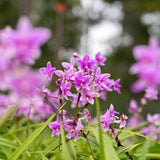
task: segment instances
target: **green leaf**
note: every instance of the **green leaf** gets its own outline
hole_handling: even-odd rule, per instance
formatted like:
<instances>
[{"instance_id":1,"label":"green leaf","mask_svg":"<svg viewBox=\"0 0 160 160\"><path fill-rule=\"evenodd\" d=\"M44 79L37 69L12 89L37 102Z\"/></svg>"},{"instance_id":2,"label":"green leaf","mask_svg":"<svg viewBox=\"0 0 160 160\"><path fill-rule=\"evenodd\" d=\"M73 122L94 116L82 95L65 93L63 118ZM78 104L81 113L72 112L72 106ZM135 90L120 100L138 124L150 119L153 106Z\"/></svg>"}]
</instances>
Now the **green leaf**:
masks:
<instances>
[{"instance_id":1,"label":"green leaf","mask_svg":"<svg viewBox=\"0 0 160 160\"><path fill-rule=\"evenodd\" d=\"M1 128L4 124L12 115L16 110L18 108L16 106L12 106L8 108L6 112L5 116L3 116L0 120L0 126Z\"/></svg>"},{"instance_id":2,"label":"green leaf","mask_svg":"<svg viewBox=\"0 0 160 160\"><path fill-rule=\"evenodd\" d=\"M141 133L128 130L124 129L121 134L120 134L119 138L124 140L131 136L139 136L145 138L147 137L142 134ZM126 135L125 137L122 133L126 133Z\"/></svg>"},{"instance_id":3,"label":"green leaf","mask_svg":"<svg viewBox=\"0 0 160 160\"><path fill-rule=\"evenodd\" d=\"M64 103L52 116L37 129L36 129L34 133L29 136L24 142L23 144L19 146L15 152L10 156L8 160L14 160L18 159L18 158L25 149L27 149L27 148L38 135L46 128L51 121L64 106L66 103Z\"/></svg>"},{"instance_id":4,"label":"green leaf","mask_svg":"<svg viewBox=\"0 0 160 160\"><path fill-rule=\"evenodd\" d=\"M149 158L160 159L160 154L158 153L147 153L147 157Z\"/></svg>"},{"instance_id":5,"label":"green leaf","mask_svg":"<svg viewBox=\"0 0 160 160\"><path fill-rule=\"evenodd\" d=\"M11 131L6 133L2 136L4 137L9 136L12 134L24 131L25 129L26 131L26 125L25 127L21 127L17 129L16 126L14 126L9 130ZM32 124L28 127L30 128L28 129L38 127L39 126L43 124L44 123L37 123L36 124Z\"/></svg>"},{"instance_id":6,"label":"green leaf","mask_svg":"<svg viewBox=\"0 0 160 160\"><path fill-rule=\"evenodd\" d=\"M90 143L92 147L95 147L97 149L99 147L97 141L95 137L91 136L87 135L89 136L87 136Z\"/></svg>"},{"instance_id":7,"label":"green leaf","mask_svg":"<svg viewBox=\"0 0 160 160\"><path fill-rule=\"evenodd\" d=\"M6 156L5 160L7 157L7 160L10 155L11 153L12 155L12 150L11 149L7 147L4 147L1 149L2 153ZM0 154L1 154L1 153L0 152Z\"/></svg>"},{"instance_id":8,"label":"green leaf","mask_svg":"<svg viewBox=\"0 0 160 160\"><path fill-rule=\"evenodd\" d=\"M92 156L89 156L90 160L94 160Z\"/></svg>"},{"instance_id":9,"label":"green leaf","mask_svg":"<svg viewBox=\"0 0 160 160\"><path fill-rule=\"evenodd\" d=\"M53 151L58 148L59 144L59 139L55 139L57 140L54 140L54 142L47 146L47 147L42 151L46 153L43 153L46 155L52 151Z\"/></svg>"},{"instance_id":10,"label":"green leaf","mask_svg":"<svg viewBox=\"0 0 160 160\"><path fill-rule=\"evenodd\" d=\"M154 159L152 158L157 159L159 160L160 158L160 154L158 153L148 153L147 152L146 157ZM134 155L138 157L142 154L139 153L134 154Z\"/></svg>"},{"instance_id":11,"label":"green leaf","mask_svg":"<svg viewBox=\"0 0 160 160\"><path fill-rule=\"evenodd\" d=\"M133 144L122 147L118 149L117 153L119 154L124 153L133 149L142 144L144 143L136 143L138 144Z\"/></svg>"},{"instance_id":12,"label":"green leaf","mask_svg":"<svg viewBox=\"0 0 160 160\"><path fill-rule=\"evenodd\" d=\"M113 147L109 137L108 136L103 134L102 137L102 139L104 143L103 142L103 147L105 150L104 154L105 158L104 160L119 160L119 159L115 150ZM93 133L93 134L96 138L99 143L99 138L97 129L96 129L92 127L87 127L88 130Z\"/></svg>"},{"instance_id":13,"label":"green leaf","mask_svg":"<svg viewBox=\"0 0 160 160\"><path fill-rule=\"evenodd\" d=\"M0 146L7 146L7 147L16 149L18 146L18 145L4 138L0 138Z\"/></svg>"},{"instance_id":14,"label":"green leaf","mask_svg":"<svg viewBox=\"0 0 160 160\"><path fill-rule=\"evenodd\" d=\"M99 101L97 97L95 97L96 104L97 116L98 122L99 132L98 137L100 152L100 160L106 160L106 158L104 152L104 148L102 136L102 131L100 119L100 106Z\"/></svg>"},{"instance_id":15,"label":"green leaf","mask_svg":"<svg viewBox=\"0 0 160 160\"><path fill-rule=\"evenodd\" d=\"M153 134L155 130L155 127L150 134L142 148L142 153L138 160L145 160L147 158L146 155L149 149L150 142L152 139Z\"/></svg>"},{"instance_id":16,"label":"green leaf","mask_svg":"<svg viewBox=\"0 0 160 160\"><path fill-rule=\"evenodd\" d=\"M41 151L40 155L41 153L42 159L43 160L49 160Z\"/></svg>"},{"instance_id":17,"label":"green leaf","mask_svg":"<svg viewBox=\"0 0 160 160\"><path fill-rule=\"evenodd\" d=\"M73 145L72 141L70 141L67 143L66 144L65 137L63 129L62 124L61 122L61 126L62 140L62 159L71 160L77 160L76 152Z\"/></svg>"}]
</instances>

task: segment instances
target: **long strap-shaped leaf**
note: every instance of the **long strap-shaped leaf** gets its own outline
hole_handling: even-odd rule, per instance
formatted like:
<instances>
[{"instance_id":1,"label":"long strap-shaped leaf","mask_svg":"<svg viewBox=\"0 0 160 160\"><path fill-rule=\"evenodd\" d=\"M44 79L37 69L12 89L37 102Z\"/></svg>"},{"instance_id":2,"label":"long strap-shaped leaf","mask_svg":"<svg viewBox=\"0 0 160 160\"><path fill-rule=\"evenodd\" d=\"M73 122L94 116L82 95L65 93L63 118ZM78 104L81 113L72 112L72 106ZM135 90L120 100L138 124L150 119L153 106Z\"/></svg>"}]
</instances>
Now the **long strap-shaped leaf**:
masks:
<instances>
[{"instance_id":1,"label":"long strap-shaped leaf","mask_svg":"<svg viewBox=\"0 0 160 160\"><path fill-rule=\"evenodd\" d=\"M96 104L97 116L98 121L99 133L99 140L100 154L100 160L106 160L104 152L104 146L102 136L102 131L100 119L100 106L99 101L97 97L95 97Z\"/></svg>"},{"instance_id":2,"label":"long strap-shaped leaf","mask_svg":"<svg viewBox=\"0 0 160 160\"><path fill-rule=\"evenodd\" d=\"M154 135L155 128L156 127L154 127L149 136L146 140L144 146L142 148L142 152L141 156L137 159L140 160L146 160L147 158L147 156L146 156L150 146L150 143L152 139L153 133Z\"/></svg>"},{"instance_id":3,"label":"long strap-shaped leaf","mask_svg":"<svg viewBox=\"0 0 160 160\"><path fill-rule=\"evenodd\" d=\"M5 123L12 115L16 110L18 108L16 106L12 106L8 108L6 112L5 116L3 116L0 120L0 129Z\"/></svg>"},{"instance_id":4,"label":"long strap-shaped leaf","mask_svg":"<svg viewBox=\"0 0 160 160\"><path fill-rule=\"evenodd\" d=\"M20 145L14 153L10 156L8 160L16 160L21 154L32 142L48 125L51 121L57 114L64 106L66 103L64 103L52 116L37 129L36 129L34 133L27 138L22 145Z\"/></svg>"},{"instance_id":5,"label":"long strap-shaped leaf","mask_svg":"<svg viewBox=\"0 0 160 160\"><path fill-rule=\"evenodd\" d=\"M105 150L104 155L105 153L104 157L106 157L102 160L120 160L113 146L112 145L112 144L109 137L108 138L107 134L102 134L103 146L102 146ZM99 131L96 129L90 126L86 127L87 130L91 132L92 132L92 133L95 137L97 139L98 143L100 143L99 140ZM99 150L101 154L100 147L99 149Z\"/></svg>"}]
</instances>

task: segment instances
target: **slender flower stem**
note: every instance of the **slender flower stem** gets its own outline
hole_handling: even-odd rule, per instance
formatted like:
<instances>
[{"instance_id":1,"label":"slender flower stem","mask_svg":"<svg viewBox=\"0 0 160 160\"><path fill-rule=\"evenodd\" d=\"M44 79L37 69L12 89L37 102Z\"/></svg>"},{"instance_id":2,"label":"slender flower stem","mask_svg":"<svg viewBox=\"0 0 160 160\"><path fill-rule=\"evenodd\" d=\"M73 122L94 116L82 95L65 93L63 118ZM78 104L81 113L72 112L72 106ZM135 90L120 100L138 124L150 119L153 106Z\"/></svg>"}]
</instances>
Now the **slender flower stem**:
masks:
<instances>
[{"instance_id":1,"label":"slender flower stem","mask_svg":"<svg viewBox=\"0 0 160 160\"><path fill-rule=\"evenodd\" d=\"M61 110L61 121L63 121L63 107ZM60 96L60 103L62 106L62 100Z\"/></svg>"},{"instance_id":2,"label":"slender flower stem","mask_svg":"<svg viewBox=\"0 0 160 160\"><path fill-rule=\"evenodd\" d=\"M76 121L72 114L70 112L66 111L67 113L68 114L69 114L74 121Z\"/></svg>"},{"instance_id":3,"label":"slender flower stem","mask_svg":"<svg viewBox=\"0 0 160 160\"><path fill-rule=\"evenodd\" d=\"M88 112L89 110L89 104L88 102L87 106ZM87 126L89 126L90 122L89 120L87 123Z\"/></svg>"},{"instance_id":4,"label":"slender flower stem","mask_svg":"<svg viewBox=\"0 0 160 160\"><path fill-rule=\"evenodd\" d=\"M140 111L138 115L138 120L140 123L141 119L143 110L144 106L145 105L141 103L140 107Z\"/></svg>"},{"instance_id":5,"label":"slender flower stem","mask_svg":"<svg viewBox=\"0 0 160 160\"><path fill-rule=\"evenodd\" d=\"M28 136L29 123L30 114L32 103L29 108L29 112L27 118L27 122L26 135L26 140Z\"/></svg>"},{"instance_id":6,"label":"slender flower stem","mask_svg":"<svg viewBox=\"0 0 160 160\"><path fill-rule=\"evenodd\" d=\"M103 137L102 132L100 117L100 108L99 101L97 97L95 97L96 103L97 116L98 120L99 133L99 137L100 151L100 160L104 160L105 158L104 152L104 148L103 145L104 147L103 142L102 135Z\"/></svg>"},{"instance_id":7,"label":"slender flower stem","mask_svg":"<svg viewBox=\"0 0 160 160\"><path fill-rule=\"evenodd\" d=\"M140 110L138 114L138 123L139 121L137 129L138 131L140 128L140 124L142 116L143 108L144 108L144 104L142 102L139 108L140 108Z\"/></svg>"},{"instance_id":8,"label":"slender flower stem","mask_svg":"<svg viewBox=\"0 0 160 160\"><path fill-rule=\"evenodd\" d=\"M87 136L84 132L83 135L85 137L89 147L94 158L95 158L95 155L89 141Z\"/></svg>"},{"instance_id":9,"label":"slender flower stem","mask_svg":"<svg viewBox=\"0 0 160 160\"><path fill-rule=\"evenodd\" d=\"M112 132L112 135L114 135L114 137L117 144L117 147L123 147L122 143L121 143L121 141L119 140L118 136L119 136L120 133L122 132L123 128L121 128L121 130L118 133L117 135L115 134L115 130L112 128L112 126L110 125L110 128ZM133 157L130 155L130 153L127 151L127 152L125 152L130 159L133 160ZM116 135L116 136L115 136Z\"/></svg>"},{"instance_id":10,"label":"slender flower stem","mask_svg":"<svg viewBox=\"0 0 160 160\"><path fill-rule=\"evenodd\" d=\"M116 137L118 137L122 131L123 129L122 127L121 130L117 133Z\"/></svg>"},{"instance_id":11,"label":"slender flower stem","mask_svg":"<svg viewBox=\"0 0 160 160\"><path fill-rule=\"evenodd\" d=\"M58 97L51 96L46 94L47 93L43 93L46 97L58 99Z\"/></svg>"},{"instance_id":12,"label":"slender flower stem","mask_svg":"<svg viewBox=\"0 0 160 160\"><path fill-rule=\"evenodd\" d=\"M77 119L78 109L78 105L81 95L80 91L79 93L78 91L78 97L75 110L75 114L74 118Z\"/></svg>"},{"instance_id":13,"label":"slender flower stem","mask_svg":"<svg viewBox=\"0 0 160 160\"><path fill-rule=\"evenodd\" d=\"M53 77L52 80L59 89L59 86L58 86L56 81Z\"/></svg>"},{"instance_id":14,"label":"slender flower stem","mask_svg":"<svg viewBox=\"0 0 160 160\"><path fill-rule=\"evenodd\" d=\"M72 83L71 85L72 87L76 89L76 88Z\"/></svg>"},{"instance_id":15,"label":"slender flower stem","mask_svg":"<svg viewBox=\"0 0 160 160\"><path fill-rule=\"evenodd\" d=\"M61 147L60 146L62 137L61 136L60 134L59 139L59 147L58 151L59 149L58 156L58 160L60 160L60 149ZM61 110L61 124L63 121L63 107ZM61 89L60 91L60 95L59 100L62 107L62 102L61 93Z\"/></svg>"},{"instance_id":16,"label":"slender flower stem","mask_svg":"<svg viewBox=\"0 0 160 160\"><path fill-rule=\"evenodd\" d=\"M61 134L59 137L59 141L58 154L58 160L60 160L60 150L61 146L60 148L61 144Z\"/></svg>"}]
</instances>

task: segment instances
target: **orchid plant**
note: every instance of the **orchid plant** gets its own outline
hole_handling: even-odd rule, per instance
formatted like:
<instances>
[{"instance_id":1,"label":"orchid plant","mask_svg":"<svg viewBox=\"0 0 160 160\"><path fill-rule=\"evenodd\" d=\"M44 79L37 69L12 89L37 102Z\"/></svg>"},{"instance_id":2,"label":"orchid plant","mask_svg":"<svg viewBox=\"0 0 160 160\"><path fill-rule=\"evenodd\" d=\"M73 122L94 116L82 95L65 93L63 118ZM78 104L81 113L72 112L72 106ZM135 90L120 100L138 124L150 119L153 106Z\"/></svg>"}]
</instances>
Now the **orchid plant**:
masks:
<instances>
[{"instance_id":1,"label":"orchid plant","mask_svg":"<svg viewBox=\"0 0 160 160\"><path fill-rule=\"evenodd\" d=\"M51 31L47 28L41 27L34 28L27 17L21 17L15 30L8 26L4 29L0 31L0 61L1 65L0 70L0 126L7 126L8 119L13 121L17 127L11 125L3 131L4 135L0 139L0 159L17 160L20 155L22 159L47 159L51 157L51 159L69 159L73 160L80 159L90 160L97 159L103 160L120 159L134 159L138 157L140 160L144 160L145 157L160 158L159 150L155 153L148 154L150 141L155 143L150 144L154 151L159 147L160 139L160 114L147 114L147 124L142 115L144 106L150 101L154 100L158 100L158 90L160 86L160 46L157 38L151 37L148 45L143 45L135 46L133 50L133 54L137 62L132 65L130 69L131 74L135 74L138 79L130 88L135 93L144 92L144 96L140 99L140 106L136 100L132 99L129 105L129 112L132 116L128 118L125 114L121 114L115 110L113 104L106 108L104 113L100 112L99 99L106 100L106 96L108 92L116 92L121 94L120 79L114 80L109 73L102 73L101 69L105 64L107 59L99 52L95 54L94 58L91 58L89 54L85 54L84 57L75 52L69 62L62 62L63 70L59 70L52 66L51 61L47 62L46 67L39 68L39 71L30 67L41 54L40 47L48 40L51 35ZM90 112L95 104L97 112L97 117L93 118ZM48 125L48 127L41 139L38 143L36 139ZM9 110L13 104L17 106L15 111ZM54 91L51 90L48 84L53 85ZM33 141L35 142L33 146L29 146ZM65 108L67 102L69 109ZM39 154L34 158L33 154ZM30 120L32 125L28 124ZM147 140L143 140L144 136Z\"/></svg>"},{"instance_id":2,"label":"orchid plant","mask_svg":"<svg viewBox=\"0 0 160 160\"><path fill-rule=\"evenodd\" d=\"M121 94L120 90L121 86L119 83L120 79L116 80L116 81L110 78L111 75L108 73L101 73L101 69L100 66L103 66L106 58L101 56L99 51L92 60L87 53L83 58L80 58L78 54L74 53L72 59L71 57L70 63L66 62L62 62L62 66L64 67L64 70L56 70L56 68L51 66L51 62L48 62L46 68L40 68L40 72L51 81L53 81L57 88L57 90L54 94L44 89L44 94L47 99L47 103L50 104L54 99L58 100L56 109L64 103L65 100L71 102L71 107L76 109L74 115L65 110L62 110L58 113L56 121L50 123L49 126L52 130L52 136L59 136L61 133L61 122L63 127L63 128L67 133L66 138L70 139L74 136L74 141L77 141L79 135L80 135L86 138L88 143L87 135L90 133L86 131L84 125L90 126L91 121L91 117L89 109L89 105L93 105L96 97L100 98L104 98L104 92L109 92L116 91ZM115 139L117 142L117 146L120 142L118 139L119 132L115 129L114 123L118 123L121 130L125 127L126 123L127 116L123 114L119 116L119 112L115 111L113 105L111 104L110 108L105 111L104 115L101 115L100 118L101 127L104 131L108 131ZM95 156L91 147L89 143L89 145L92 153L95 158ZM53 78L55 73L57 79ZM132 160L131 154L127 153L131 158Z\"/></svg>"}]
</instances>

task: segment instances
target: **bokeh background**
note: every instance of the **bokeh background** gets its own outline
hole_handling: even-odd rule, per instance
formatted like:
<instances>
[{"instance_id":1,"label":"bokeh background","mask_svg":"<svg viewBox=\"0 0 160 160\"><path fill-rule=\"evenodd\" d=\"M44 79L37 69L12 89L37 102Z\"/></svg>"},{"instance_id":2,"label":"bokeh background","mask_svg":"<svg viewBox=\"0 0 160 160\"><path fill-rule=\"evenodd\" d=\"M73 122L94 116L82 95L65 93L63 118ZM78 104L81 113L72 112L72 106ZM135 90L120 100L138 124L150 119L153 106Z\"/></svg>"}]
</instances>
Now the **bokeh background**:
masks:
<instances>
[{"instance_id":1,"label":"bokeh background","mask_svg":"<svg viewBox=\"0 0 160 160\"><path fill-rule=\"evenodd\" d=\"M52 36L46 44L42 46L42 56L38 59L33 67L38 68L45 66L49 59L55 67L61 69L61 61L68 61L74 52L78 52L82 56L88 53L92 58L100 50L102 55L107 57L106 65L102 69L103 72L111 73L113 79L121 78L121 82L122 87L120 96L117 92L108 93L106 102L101 102L102 109L104 110L112 103L118 111L126 113L128 112L128 106L131 99L137 99L139 102L144 93L134 94L130 91L130 85L136 81L136 76L130 75L129 70L131 64L135 62L132 54L132 50L135 45L148 44L149 37L152 35L156 36L160 39L160 0L123 0L119 1L113 0L0 0L0 30L9 25L14 28L15 28L19 18L24 15L29 17L34 27L42 26L50 28L52 32ZM147 111L151 113L160 112L160 100L151 102L144 108L144 115ZM93 113L94 115L94 108Z\"/></svg>"}]
</instances>

